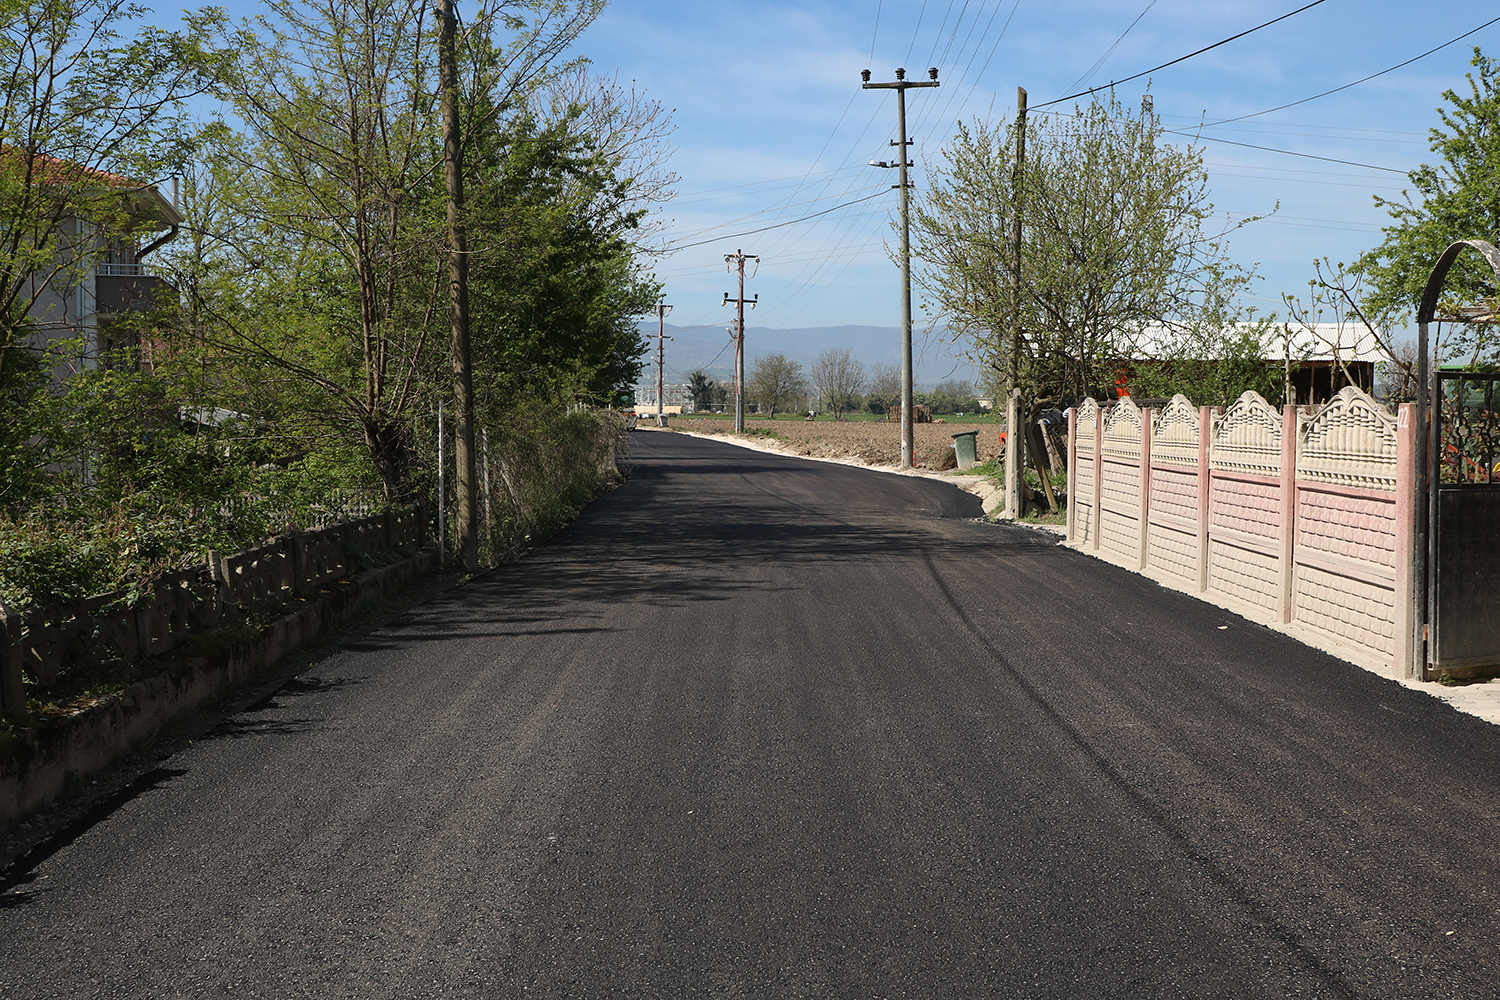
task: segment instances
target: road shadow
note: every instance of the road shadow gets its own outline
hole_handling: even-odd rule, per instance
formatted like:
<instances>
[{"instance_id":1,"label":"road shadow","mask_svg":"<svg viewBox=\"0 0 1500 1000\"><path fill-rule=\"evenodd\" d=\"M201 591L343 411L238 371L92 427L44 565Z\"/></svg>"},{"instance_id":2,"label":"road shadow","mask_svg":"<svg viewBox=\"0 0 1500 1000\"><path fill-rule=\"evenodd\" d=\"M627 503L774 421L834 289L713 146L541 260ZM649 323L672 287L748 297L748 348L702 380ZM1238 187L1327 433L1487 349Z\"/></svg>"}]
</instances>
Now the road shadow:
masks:
<instances>
[{"instance_id":1,"label":"road shadow","mask_svg":"<svg viewBox=\"0 0 1500 1000\"><path fill-rule=\"evenodd\" d=\"M32 884L35 879L35 869L58 852L71 845L84 833L136 798L166 785L174 779L186 774L187 770L156 767L142 774L121 789L103 799L16 859L0 873L0 910L28 905L43 893L38 889L18 891L18 887Z\"/></svg>"}]
</instances>

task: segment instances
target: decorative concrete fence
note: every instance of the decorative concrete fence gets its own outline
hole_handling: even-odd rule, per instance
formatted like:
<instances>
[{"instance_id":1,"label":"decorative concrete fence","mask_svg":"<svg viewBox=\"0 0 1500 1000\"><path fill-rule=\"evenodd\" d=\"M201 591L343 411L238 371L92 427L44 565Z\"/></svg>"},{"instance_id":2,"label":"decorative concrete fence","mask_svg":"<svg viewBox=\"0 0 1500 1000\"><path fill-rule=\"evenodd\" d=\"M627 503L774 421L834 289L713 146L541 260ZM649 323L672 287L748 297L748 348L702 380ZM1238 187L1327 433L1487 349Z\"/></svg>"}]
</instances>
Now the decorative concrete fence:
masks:
<instances>
[{"instance_id":1,"label":"decorative concrete fence","mask_svg":"<svg viewBox=\"0 0 1500 1000\"><path fill-rule=\"evenodd\" d=\"M161 577L144 599L130 605L121 593L100 595L66 607L15 614L0 606L0 710L11 716L24 715L26 694L22 671L41 689L51 688L68 669L118 662L132 663L169 652L191 633L214 629L234 610L312 595L331 582L351 576L362 557L393 549L419 550L426 544L425 522L417 509L383 512L305 532L293 532L226 557L211 552L204 565Z\"/></svg>"},{"instance_id":2,"label":"decorative concrete fence","mask_svg":"<svg viewBox=\"0 0 1500 1000\"><path fill-rule=\"evenodd\" d=\"M1412 553L1415 494L1415 441L1410 403L1395 414L1356 388L1348 387L1315 413L1289 406L1280 413L1251 391L1222 413L1194 406L1181 394L1160 410L1141 410L1127 398L1104 410L1091 400L1069 413L1070 468L1074 470L1067 539L1073 545L1189 593L1204 593L1253 619L1298 625L1408 676L1412 671Z\"/></svg>"}]
</instances>

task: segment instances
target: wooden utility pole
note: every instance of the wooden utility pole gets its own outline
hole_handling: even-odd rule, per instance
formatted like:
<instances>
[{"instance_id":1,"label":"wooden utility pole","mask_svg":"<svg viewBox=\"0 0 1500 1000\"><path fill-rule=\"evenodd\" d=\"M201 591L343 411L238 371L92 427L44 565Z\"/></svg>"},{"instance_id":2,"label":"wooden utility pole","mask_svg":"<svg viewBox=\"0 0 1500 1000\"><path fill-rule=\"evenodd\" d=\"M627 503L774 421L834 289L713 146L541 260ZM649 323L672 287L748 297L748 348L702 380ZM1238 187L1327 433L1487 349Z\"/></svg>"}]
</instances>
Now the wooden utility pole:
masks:
<instances>
[{"instance_id":1,"label":"wooden utility pole","mask_svg":"<svg viewBox=\"0 0 1500 1000\"><path fill-rule=\"evenodd\" d=\"M461 563L466 573L478 571L478 523L474 498L476 475L472 365L467 292L467 250L463 211L463 174L455 42L457 17L452 0L439 0L438 9L441 20L439 45L449 257L450 316L455 405L456 525Z\"/></svg>"},{"instance_id":2,"label":"wooden utility pole","mask_svg":"<svg viewBox=\"0 0 1500 1000\"><path fill-rule=\"evenodd\" d=\"M734 433L745 433L744 412L744 308L747 303L753 308L758 302L758 293L750 301L744 298L745 260L761 261L758 256L744 254L742 250L738 250L733 254L724 255L725 262L738 272L738 298L730 299L728 292L724 293L723 306L733 302L737 305L737 316L735 332L736 350L735 379L735 414Z\"/></svg>"},{"instance_id":3,"label":"wooden utility pole","mask_svg":"<svg viewBox=\"0 0 1500 1000\"><path fill-rule=\"evenodd\" d=\"M1021 496L1025 441L1020 410L1021 310L1022 223L1025 141L1027 106L1027 92L1018 86L1015 165L1013 173L1012 238L1011 359L1007 389L1005 468L1005 517L1012 519L1021 517L1024 512Z\"/></svg>"},{"instance_id":4,"label":"wooden utility pole","mask_svg":"<svg viewBox=\"0 0 1500 1000\"><path fill-rule=\"evenodd\" d=\"M862 89L894 89L897 93L898 119L898 140L892 142L899 154L895 163L871 160L871 165L886 167L899 166L899 186L901 194L902 339L901 438L901 469L910 469L913 464L913 376L909 222L909 193L911 186L907 169L914 164L906 158L911 141L907 138L905 107L905 90L914 87L939 87L937 67L928 69L930 79L926 81L906 81L903 67L896 70L896 82L871 83L869 69L862 71Z\"/></svg>"},{"instance_id":5,"label":"wooden utility pole","mask_svg":"<svg viewBox=\"0 0 1500 1000\"><path fill-rule=\"evenodd\" d=\"M656 393L657 405L656 404L657 426L663 426L665 422L663 406L664 380L664 340L669 338L664 336L664 317L674 308L664 302L660 302L654 307L659 321L658 338Z\"/></svg>"}]
</instances>

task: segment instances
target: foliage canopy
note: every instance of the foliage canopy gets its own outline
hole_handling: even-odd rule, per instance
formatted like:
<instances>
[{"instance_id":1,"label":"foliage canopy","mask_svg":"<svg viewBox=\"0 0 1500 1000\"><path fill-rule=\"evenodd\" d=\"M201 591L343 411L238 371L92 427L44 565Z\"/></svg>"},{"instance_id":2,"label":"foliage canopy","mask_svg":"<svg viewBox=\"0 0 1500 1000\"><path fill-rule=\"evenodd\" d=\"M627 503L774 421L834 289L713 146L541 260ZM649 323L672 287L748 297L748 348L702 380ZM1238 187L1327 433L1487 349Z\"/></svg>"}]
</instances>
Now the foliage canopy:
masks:
<instances>
[{"instance_id":1,"label":"foliage canopy","mask_svg":"<svg viewBox=\"0 0 1500 1000\"><path fill-rule=\"evenodd\" d=\"M1449 88L1441 94L1446 106L1437 110L1442 124L1429 130L1429 149L1439 157L1438 164L1423 164L1407 174L1411 186L1399 200L1375 196L1375 204L1386 209L1392 219L1381 244L1364 254L1356 265L1368 281L1363 307L1372 316L1415 310L1435 262L1447 246L1456 241L1476 238L1500 243L1500 62L1474 47L1466 94ZM1446 280L1445 309L1500 297L1492 272L1477 254L1462 254ZM1497 344L1482 342L1483 326L1461 331L1456 347L1478 360L1494 361Z\"/></svg>"},{"instance_id":2,"label":"foliage canopy","mask_svg":"<svg viewBox=\"0 0 1500 1000\"><path fill-rule=\"evenodd\" d=\"M931 313L955 333L970 336L997 383L1014 377L1032 411L1101 392L1113 385L1120 362L1138 354L1148 330L1175 335L1230 320L1225 306L1252 276L1228 260L1223 231L1207 228L1212 211L1200 150L1166 144L1162 124L1149 105L1131 111L1112 96L1066 113L1027 119L1025 168L1017 191L1014 168L1016 123L1007 121L960 124L914 213L915 254L925 264L918 275ZM1016 266L1012 234L1018 197L1022 227L1019 268L1019 312L1013 297ZM1014 319L1021 329L1020 368L1013 371L1010 330Z\"/></svg>"}]
</instances>

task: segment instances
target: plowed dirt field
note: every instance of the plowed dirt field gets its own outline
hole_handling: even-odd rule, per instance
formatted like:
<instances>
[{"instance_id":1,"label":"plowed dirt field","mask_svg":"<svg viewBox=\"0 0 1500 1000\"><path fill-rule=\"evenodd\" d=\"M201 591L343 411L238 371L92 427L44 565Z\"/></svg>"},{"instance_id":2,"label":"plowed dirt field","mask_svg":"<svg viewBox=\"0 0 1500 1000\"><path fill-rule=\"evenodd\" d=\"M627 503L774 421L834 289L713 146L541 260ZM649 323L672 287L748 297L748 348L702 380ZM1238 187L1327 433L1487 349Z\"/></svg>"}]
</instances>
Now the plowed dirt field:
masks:
<instances>
[{"instance_id":1,"label":"plowed dirt field","mask_svg":"<svg viewBox=\"0 0 1500 1000\"><path fill-rule=\"evenodd\" d=\"M772 438L764 434L747 435L758 443L799 455L850 460L873 466L897 466L900 459L900 425L895 423L860 421L773 421L749 420L746 428L751 431L771 431L776 437ZM997 424L964 422L960 419L952 422L914 425L914 466L934 470L953 467L953 434L978 430L977 453L980 462L996 456L1000 446L1000 428ZM685 417L674 421L674 427L689 432L734 437L729 421Z\"/></svg>"}]
</instances>

